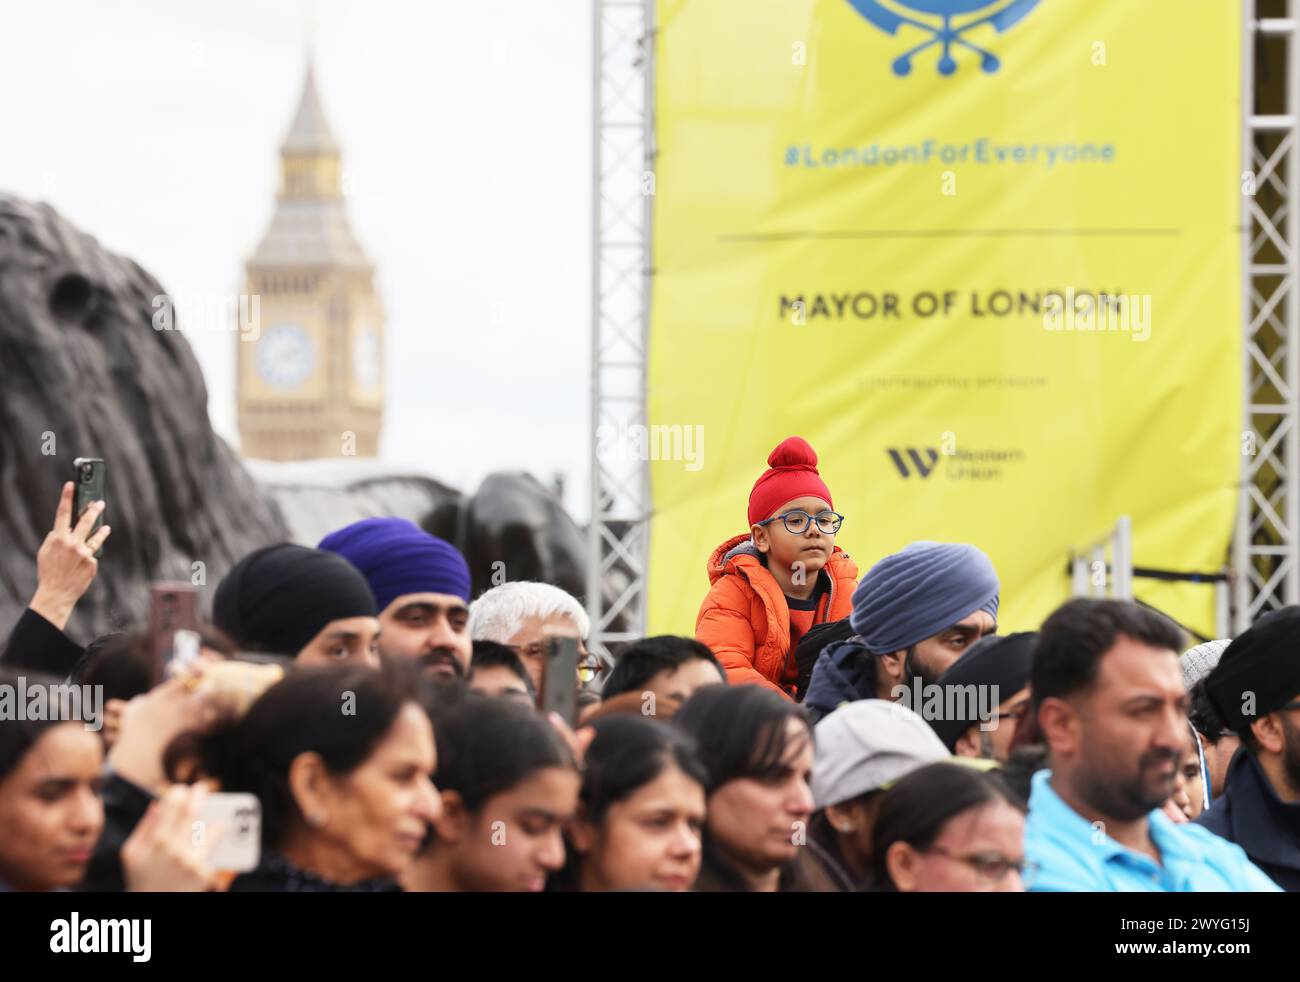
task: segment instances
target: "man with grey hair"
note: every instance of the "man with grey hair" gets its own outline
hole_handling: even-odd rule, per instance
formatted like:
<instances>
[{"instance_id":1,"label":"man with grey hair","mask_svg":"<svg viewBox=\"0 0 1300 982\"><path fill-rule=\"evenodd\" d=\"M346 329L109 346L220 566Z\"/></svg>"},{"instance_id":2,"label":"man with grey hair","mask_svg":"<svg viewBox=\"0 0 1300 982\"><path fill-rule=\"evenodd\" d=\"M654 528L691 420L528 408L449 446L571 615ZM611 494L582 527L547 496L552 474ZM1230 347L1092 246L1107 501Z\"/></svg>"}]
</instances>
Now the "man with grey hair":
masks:
<instances>
[{"instance_id":1,"label":"man with grey hair","mask_svg":"<svg viewBox=\"0 0 1300 982\"><path fill-rule=\"evenodd\" d=\"M590 632L590 621L581 604L564 590L547 583L528 581L503 583L486 591L469 605L470 633L472 640L494 641L512 649L522 660L537 691L542 691L542 673L551 631L570 632L576 630L579 639L580 679L587 683L596 672L595 660L589 656L584 643Z\"/></svg>"}]
</instances>

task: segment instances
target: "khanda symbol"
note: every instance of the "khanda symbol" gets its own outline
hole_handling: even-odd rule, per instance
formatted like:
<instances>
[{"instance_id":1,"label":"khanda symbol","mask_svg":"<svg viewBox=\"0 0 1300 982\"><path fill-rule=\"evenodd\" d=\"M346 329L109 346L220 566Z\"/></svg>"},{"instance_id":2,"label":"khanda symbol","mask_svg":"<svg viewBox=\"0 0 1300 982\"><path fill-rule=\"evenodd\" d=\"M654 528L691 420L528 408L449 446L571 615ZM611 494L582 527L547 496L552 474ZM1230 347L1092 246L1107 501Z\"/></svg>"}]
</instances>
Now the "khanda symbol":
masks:
<instances>
[{"instance_id":1,"label":"khanda symbol","mask_svg":"<svg viewBox=\"0 0 1300 982\"><path fill-rule=\"evenodd\" d=\"M907 9L923 17L939 18L940 24L900 14L884 4L883 0L848 0L851 6L875 27L892 36L897 35L902 25L910 25L928 34L928 39L898 56L892 63L892 71L899 76L906 76L911 72L913 56L936 45L942 45L942 53L937 65L938 72L945 76L953 75L958 65L951 52L954 47L967 49L981 56L981 69L986 73L997 72L1001 62L993 53L967 40L964 35L972 29L990 23L999 34L1006 32L1037 6L1040 0L893 0L893 4ZM955 26L954 19L967 14L975 14L997 7L997 11L973 18Z\"/></svg>"}]
</instances>

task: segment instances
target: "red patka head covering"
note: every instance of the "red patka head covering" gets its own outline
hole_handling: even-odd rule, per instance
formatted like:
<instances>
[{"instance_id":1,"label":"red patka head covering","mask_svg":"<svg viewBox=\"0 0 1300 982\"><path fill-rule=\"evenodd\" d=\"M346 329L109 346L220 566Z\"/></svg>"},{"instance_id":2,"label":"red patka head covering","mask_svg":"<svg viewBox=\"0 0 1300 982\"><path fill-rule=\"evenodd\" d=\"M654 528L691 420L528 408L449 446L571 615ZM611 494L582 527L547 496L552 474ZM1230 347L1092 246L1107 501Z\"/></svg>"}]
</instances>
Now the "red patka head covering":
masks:
<instances>
[{"instance_id":1,"label":"red patka head covering","mask_svg":"<svg viewBox=\"0 0 1300 982\"><path fill-rule=\"evenodd\" d=\"M818 456L809 443L801 437L793 436L781 442L768 457L769 469L758 478L751 492L748 507L748 518L751 526L767 518L784 503L805 496L814 496L822 499L833 508L830 491L820 476L816 467Z\"/></svg>"}]
</instances>

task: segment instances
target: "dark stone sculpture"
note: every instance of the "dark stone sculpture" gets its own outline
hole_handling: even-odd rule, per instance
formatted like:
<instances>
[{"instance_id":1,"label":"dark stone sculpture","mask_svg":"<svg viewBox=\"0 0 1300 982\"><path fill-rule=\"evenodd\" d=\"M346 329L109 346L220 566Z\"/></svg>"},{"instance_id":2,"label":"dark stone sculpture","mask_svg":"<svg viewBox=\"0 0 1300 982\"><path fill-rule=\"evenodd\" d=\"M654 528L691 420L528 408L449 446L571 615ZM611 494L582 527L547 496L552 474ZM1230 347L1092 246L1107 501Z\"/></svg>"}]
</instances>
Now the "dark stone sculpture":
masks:
<instances>
[{"instance_id":1,"label":"dark stone sculpture","mask_svg":"<svg viewBox=\"0 0 1300 982\"><path fill-rule=\"evenodd\" d=\"M243 460L210 428L204 379L182 330L155 330L154 317L163 286L131 260L109 252L47 207L0 194L0 642L35 589L35 554L51 523L61 483L72 478L74 457L104 457L108 463L107 522L113 527L97 580L78 606L68 633L83 642L110 630L145 629L148 610L148 583L161 578L200 582L205 612L217 583L234 562L257 546L286 539L314 546L325 533L364 516L403 516L462 547L471 565L475 595L501 579L539 579L556 584L582 600L585 593L585 537L548 490L526 474L492 474L470 498L424 475L395 470L378 462L352 459L284 464Z\"/></svg>"},{"instance_id":2,"label":"dark stone sculpture","mask_svg":"<svg viewBox=\"0 0 1300 982\"><path fill-rule=\"evenodd\" d=\"M119 624L142 624L147 614L147 583L153 579L191 580L200 571L210 586L246 551L286 536L285 523L271 500L256 486L229 447L212 431L207 414L207 394L200 368L181 331L153 330L154 298L165 293L159 282L130 260L109 252L49 208L0 194L0 540L0 632L13 622L35 588L35 553L51 525L61 483L72 478L76 456L104 457L108 463L107 522L113 527L97 581L78 606L68 633L82 641Z\"/></svg>"},{"instance_id":3,"label":"dark stone sculpture","mask_svg":"<svg viewBox=\"0 0 1300 982\"><path fill-rule=\"evenodd\" d=\"M585 592L585 537L567 517L555 497L534 478L521 472L488 475L472 498L457 512L435 516L433 531L457 545L470 563L476 594L503 580L534 580L575 584L569 592L581 597ZM502 563L494 570L493 563Z\"/></svg>"}]
</instances>

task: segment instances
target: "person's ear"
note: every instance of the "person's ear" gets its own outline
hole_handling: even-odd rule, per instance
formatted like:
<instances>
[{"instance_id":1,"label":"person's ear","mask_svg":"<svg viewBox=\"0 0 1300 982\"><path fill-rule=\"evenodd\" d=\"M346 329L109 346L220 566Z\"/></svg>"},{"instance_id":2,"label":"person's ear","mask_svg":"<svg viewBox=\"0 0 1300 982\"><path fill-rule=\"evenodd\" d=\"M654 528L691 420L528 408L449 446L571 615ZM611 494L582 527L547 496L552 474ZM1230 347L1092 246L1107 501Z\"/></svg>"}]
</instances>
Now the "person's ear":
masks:
<instances>
[{"instance_id":1,"label":"person's ear","mask_svg":"<svg viewBox=\"0 0 1300 982\"><path fill-rule=\"evenodd\" d=\"M884 653L877 657L890 688L903 683L904 678L907 652L906 649L900 651Z\"/></svg>"},{"instance_id":2,"label":"person's ear","mask_svg":"<svg viewBox=\"0 0 1300 982\"><path fill-rule=\"evenodd\" d=\"M431 824L435 835L439 842L450 845L458 844L465 835L469 824L469 815L460 792L452 790L442 790L440 793L442 801L442 815Z\"/></svg>"},{"instance_id":3,"label":"person's ear","mask_svg":"<svg viewBox=\"0 0 1300 982\"><path fill-rule=\"evenodd\" d=\"M1077 714L1073 706L1065 700L1050 696L1039 705L1037 717L1040 731L1046 744L1053 753L1072 754L1077 752L1080 742L1079 723Z\"/></svg>"},{"instance_id":4,"label":"person's ear","mask_svg":"<svg viewBox=\"0 0 1300 982\"><path fill-rule=\"evenodd\" d=\"M577 812L568 827L568 837L575 851L581 854L586 854L594 848L597 834L595 826L588 818L585 806L579 805Z\"/></svg>"},{"instance_id":5,"label":"person's ear","mask_svg":"<svg viewBox=\"0 0 1300 982\"><path fill-rule=\"evenodd\" d=\"M771 541L769 533L769 526L761 526L756 524L751 527L751 538L756 548L763 553L767 553L770 549L771 545Z\"/></svg>"},{"instance_id":6,"label":"person's ear","mask_svg":"<svg viewBox=\"0 0 1300 982\"><path fill-rule=\"evenodd\" d=\"M308 826L318 829L328 821L333 800L333 787L332 780L322 758L316 752L302 752L291 761L288 773L288 783L292 797Z\"/></svg>"},{"instance_id":7,"label":"person's ear","mask_svg":"<svg viewBox=\"0 0 1300 982\"><path fill-rule=\"evenodd\" d=\"M1280 714L1276 713L1268 713L1253 721L1251 725L1251 732L1261 749L1273 754L1283 754L1286 747L1286 737L1282 728Z\"/></svg>"},{"instance_id":8,"label":"person's ear","mask_svg":"<svg viewBox=\"0 0 1300 982\"><path fill-rule=\"evenodd\" d=\"M982 756L982 750L979 735L980 731L978 725L969 728L959 736L954 746L954 755L963 757L978 758Z\"/></svg>"},{"instance_id":9,"label":"person's ear","mask_svg":"<svg viewBox=\"0 0 1300 982\"><path fill-rule=\"evenodd\" d=\"M888 846L885 857L885 868L896 889L900 892L913 892L917 890L920 855L907 842L897 841Z\"/></svg>"},{"instance_id":10,"label":"person's ear","mask_svg":"<svg viewBox=\"0 0 1300 982\"><path fill-rule=\"evenodd\" d=\"M833 805L828 805L825 810L827 820L834 831L839 834L850 835L856 831L858 823L851 807L852 802L846 802Z\"/></svg>"}]
</instances>

